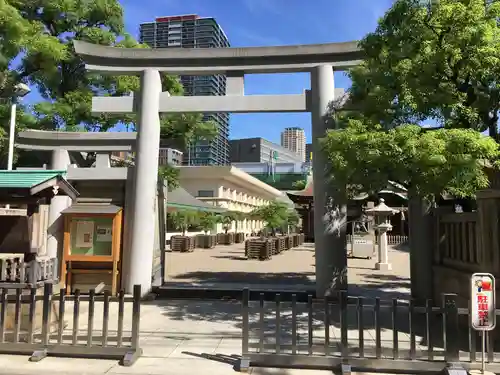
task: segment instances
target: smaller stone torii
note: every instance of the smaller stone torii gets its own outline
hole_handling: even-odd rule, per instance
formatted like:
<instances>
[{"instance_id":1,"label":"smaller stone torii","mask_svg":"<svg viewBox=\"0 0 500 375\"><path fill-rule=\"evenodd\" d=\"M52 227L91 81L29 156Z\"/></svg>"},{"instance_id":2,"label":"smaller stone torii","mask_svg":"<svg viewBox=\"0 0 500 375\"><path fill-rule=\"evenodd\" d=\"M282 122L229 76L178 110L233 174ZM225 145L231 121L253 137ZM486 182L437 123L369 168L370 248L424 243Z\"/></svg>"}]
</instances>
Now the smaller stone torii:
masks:
<instances>
[{"instance_id":1,"label":"smaller stone torii","mask_svg":"<svg viewBox=\"0 0 500 375\"><path fill-rule=\"evenodd\" d=\"M313 166L315 171L324 170L326 163L319 142L331 125L327 118L331 102L335 99L334 70L344 70L360 63L362 56L356 42L270 47L191 49L180 48L158 49L127 49L104 46L74 41L75 50L85 62L87 70L114 75L139 75L141 79L140 93L130 97L93 97L92 110L96 113L125 113L138 112L135 179L136 183L133 210L135 216L131 230L131 267L123 271L129 274L125 288L130 291L134 284L141 284L145 293L151 288L151 269L134 266L142 263L141 258L153 258L154 221L154 203L156 188L160 133L159 113L171 113L194 112L200 113L221 112L245 113L264 112L310 112L312 116ZM323 174L315 173L314 181L315 224L315 234L316 294L322 297L332 284L345 287L347 266L344 236L339 236L337 231L328 231L330 224L325 222L330 194ZM301 94L285 95L244 95L244 74L309 72L311 77L311 89ZM178 75L207 75L222 74L227 77L226 96L173 97L166 92L162 92L160 72Z\"/></svg>"}]
</instances>

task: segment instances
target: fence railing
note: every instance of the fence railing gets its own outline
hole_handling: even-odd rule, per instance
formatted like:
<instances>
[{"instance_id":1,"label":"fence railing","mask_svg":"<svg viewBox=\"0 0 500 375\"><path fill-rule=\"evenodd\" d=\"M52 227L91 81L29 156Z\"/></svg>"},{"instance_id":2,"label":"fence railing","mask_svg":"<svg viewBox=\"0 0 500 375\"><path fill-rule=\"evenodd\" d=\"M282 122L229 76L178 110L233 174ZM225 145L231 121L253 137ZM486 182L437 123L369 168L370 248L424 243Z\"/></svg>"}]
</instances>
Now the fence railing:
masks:
<instances>
[{"instance_id":1,"label":"fence railing","mask_svg":"<svg viewBox=\"0 0 500 375\"><path fill-rule=\"evenodd\" d=\"M17 255L0 258L0 287L3 287L1 283L25 283L34 284L40 282L55 280L56 273L55 271L57 266L56 259L49 259L39 258L29 262L24 262L24 255Z\"/></svg>"},{"instance_id":2,"label":"fence railing","mask_svg":"<svg viewBox=\"0 0 500 375\"><path fill-rule=\"evenodd\" d=\"M419 305L412 301L371 299L360 297L348 297L345 292L340 292L335 298L318 301L309 296L307 303L297 302L296 295L292 295L291 301L282 301L280 294L276 294L274 302L266 302L262 294L259 301L249 301L249 289L243 291L242 342L242 357L240 365L243 370L251 366L264 367L332 368L348 365L353 371L398 372L412 373L424 371L441 371L449 364L460 362L465 369L480 369L480 341L474 329L460 330L461 324L468 320L469 309L457 309L456 294L444 294L441 307L432 306L431 300ZM488 370L496 372L500 371L500 361L494 356L493 334L489 334L487 343Z\"/></svg>"},{"instance_id":3,"label":"fence railing","mask_svg":"<svg viewBox=\"0 0 500 375\"><path fill-rule=\"evenodd\" d=\"M403 244L408 242L408 236L402 235L387 235L388 245L396 246L397 245ZM358 236L354 235L354 239L357 240L357 239L362 240L370 240L374 242L374 243L378 243L377 238L376 236ZM347 244L351 244L352 242L352 235L348 233L347 238Z\"/></svg>"},{"instance_id":4,"label":"fence railing","mask_svg":"<svg viewBox=\"0 0 500 375\"><path fill-rule=\"evenodd\" d=\"M108 359L119 359L124 366L131 366L142 353L139 344L139 330L141 289L139 285L134 287L133 296L127 296L121 291L117 297L112 297L109 291L104 291L103 295L96 295L95 290L90 290L89 295L81 295L78 289L73 296L67 296L65 290L61 289L58 295L53 294L53 283L46 283L43 288L0 288L0 354L11 354L30 355L30 361L39 361L48 356L57 356Z\"/></svg>"}]
</instances>

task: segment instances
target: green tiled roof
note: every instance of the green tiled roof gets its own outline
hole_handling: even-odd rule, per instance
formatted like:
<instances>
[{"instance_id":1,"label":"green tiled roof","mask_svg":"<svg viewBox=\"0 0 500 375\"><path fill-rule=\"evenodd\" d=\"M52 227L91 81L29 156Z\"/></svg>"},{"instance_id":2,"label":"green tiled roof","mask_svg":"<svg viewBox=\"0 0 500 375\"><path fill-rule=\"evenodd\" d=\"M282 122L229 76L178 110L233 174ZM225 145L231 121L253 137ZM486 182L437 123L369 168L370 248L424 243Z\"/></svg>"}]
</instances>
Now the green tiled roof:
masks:
<instances>
[{"instance_id":1,"label":"green tiled roof","mask_svg":"<svg viewBox=\"0 0 500 375\"><path fill-rule=\"evenodd\" d=\"M66 170L14 170L10 171L6 170L0 170L0 188L16 188L20 189L24 188L28 189L38 185L46 181L54 178L58 176L65 178L66 174Z\"/></svg>"}]
</instances>

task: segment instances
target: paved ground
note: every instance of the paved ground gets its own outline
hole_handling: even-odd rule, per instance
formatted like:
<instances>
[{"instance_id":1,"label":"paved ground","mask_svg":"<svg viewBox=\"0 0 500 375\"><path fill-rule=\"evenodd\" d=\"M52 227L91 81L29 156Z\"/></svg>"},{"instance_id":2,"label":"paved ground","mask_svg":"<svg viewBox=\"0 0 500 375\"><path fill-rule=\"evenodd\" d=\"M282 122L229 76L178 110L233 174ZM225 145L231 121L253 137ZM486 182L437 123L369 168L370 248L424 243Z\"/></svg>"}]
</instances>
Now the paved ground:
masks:
<instances>
[{"instance_id":1,"label":"paved ground","mask_svg":"<svg viewBox=\"0 0 500 375\"><path fill-rule=\"evenodd\" d=\"M292 249L275 256L269 261L249 260L245 259L243 243L227 246L218 246L213 249L196 249L191 253L168 252L166 257L167 261L165 278L170 285L215 287L221 285L238 287L256 285L279 289L284 287L297 289L314 288L315 278L315 264L313 244L305 244L298 248ZM409 275L409 254L405 249L401 250L391 247L389 257L394 269L388 273L375 270L376 259L356 259L350 258L348 262L349 269L348 278L350 286L350 294L377 296L385 298L402 298L409 293L410 284Z\"/></svg>"},{"instance_id":2,"label":"paved ground","mask_svg":"<svg viewBox=\"0 0 500 375\"><path fill-rule=\"evenodd\" d=\"M47 358L39 363L30 363L25 356L0 356L0 374L93 374L130 374L173 375L198 373L223 375L234 373L241 354L241 306L238 302L216 301L177 300L173 301L153 301L142 304L140 344L145 353L134 366L127 368L119 366L117 361L55 358ZM267 285L276 284L302 283L310 285L314 283L314 249L308 245L281 254L266 262L242 260L243 244L207 250L197 250L193 253L168 253L168 270L169 279L189 283L238 283L247 279ZM374 297L407 299L409 290L408 267L408 256L406 252L392 249L390 255L394 270L388 273L374 271L375 260L349 259L349 278L351 293ZM324 349L324 330L322 310L320 306L315 308L313 320L314 353L320 355ZM274 303L265 305L264 316L266 324L265 345L275 347L275 316ZM373 311L369 305L364 315L366 329L364 333L365 351L368 356L374 353ZM359 342L356 310L350 310L348 338L351 353L356 356L359 351ZM283 345L289 343L291 338L291 312L289 304L282 304L280 334ZM297 316L297 334L299 350L303 350L306 340L307 315L303 305L299 305ZM330 333L330 353L338 355L340 336L337 310L332 309ZM399 347L403 357L408 355L409 341L408 324L403 311L398 327ZM315 371L261 368L252 370L253 374L293 375L298 374L328 374L332 371ZM392 322L384 317L382 324L383 357L392 355ZM253 346L256 342L259 330L258 305L252 302L250 325ZM425 356L426 346L420 330L416 335L418 354ZM102 306L98 304L95 311L94 329L98 330L102 323ZM82 335L86 335L86 309L82 308L79 328ZM72 330L71 309L69 305L65 319L68 323L67 334ZM111 318L109 328L110 332L116 329L116 318ZM131 330L131 320L125 318L125 330ZM116 317L116 305L110 311L110 317ZM126 316L130 316L130 307L126 308Z\"/></svg>"}]
</instances>

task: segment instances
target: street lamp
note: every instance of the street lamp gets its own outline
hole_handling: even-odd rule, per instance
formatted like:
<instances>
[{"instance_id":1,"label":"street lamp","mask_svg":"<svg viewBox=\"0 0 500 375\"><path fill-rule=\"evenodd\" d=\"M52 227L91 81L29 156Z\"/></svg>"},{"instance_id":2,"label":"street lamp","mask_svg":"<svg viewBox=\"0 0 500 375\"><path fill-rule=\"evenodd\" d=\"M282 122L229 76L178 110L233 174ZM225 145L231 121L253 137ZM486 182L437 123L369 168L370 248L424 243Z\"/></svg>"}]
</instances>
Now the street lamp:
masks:
<instances>
[{"instance_id":1,"label":"street lamp","mask_svg":"<svg viewBox=\"0 0 500 375\"><path fill-rule=\"evenodd\" d=\"M8 164L7 169L12 171L13 166L14 144L15 137L16 119L17 102L19 98L26 96L31 90L25 83L19 83L14 86L14 90L12 98L11 111L10 122L9 139L8 160Z\"/></svg>"}]
</instances>

